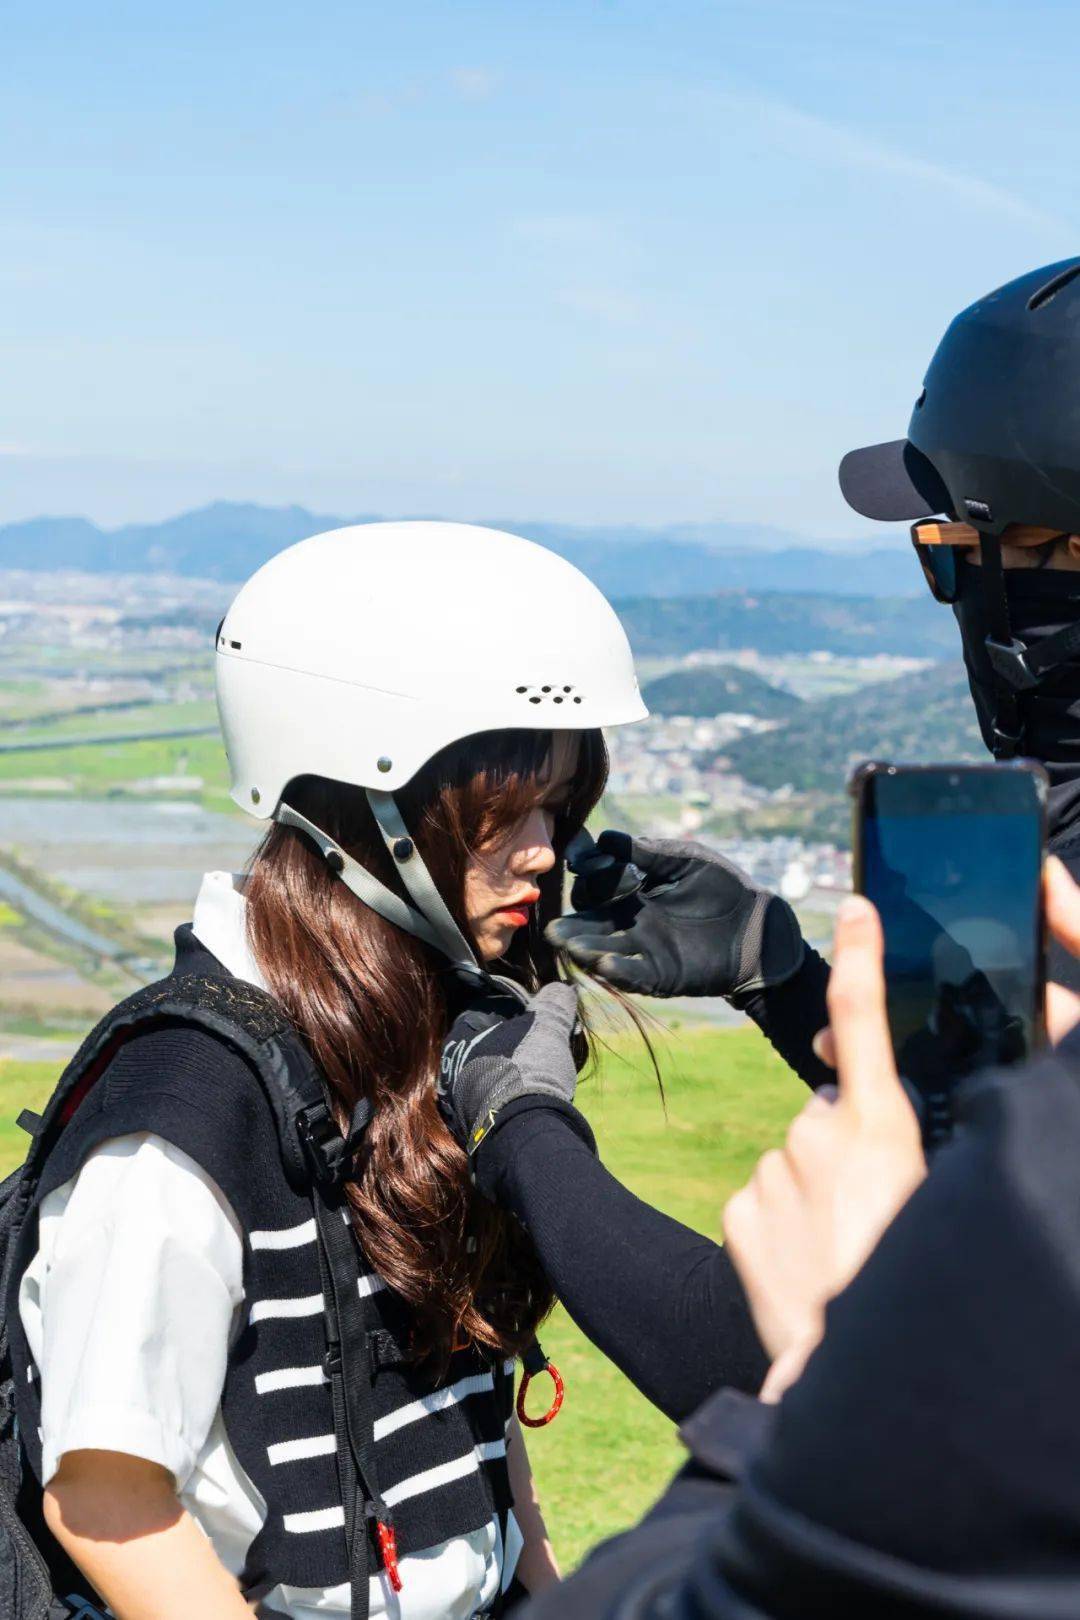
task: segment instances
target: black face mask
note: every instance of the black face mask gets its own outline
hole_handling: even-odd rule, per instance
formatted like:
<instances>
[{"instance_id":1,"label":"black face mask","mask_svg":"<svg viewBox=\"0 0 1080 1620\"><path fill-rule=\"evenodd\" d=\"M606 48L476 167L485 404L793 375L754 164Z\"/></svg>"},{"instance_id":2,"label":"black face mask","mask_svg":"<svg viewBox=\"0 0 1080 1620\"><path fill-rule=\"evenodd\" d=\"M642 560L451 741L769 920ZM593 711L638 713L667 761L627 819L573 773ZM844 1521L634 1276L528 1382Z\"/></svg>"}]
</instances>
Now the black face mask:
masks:
<instances>
[{"instance_id":1,"label":"black face mask","mask_svg":"<svg viewBox=\"0 0 1080 1620\"><path fill-rule=\"evenodd\" d=\"M1019 753L1044 763L1051 780L1049 812L1051 834L1060 834L1080 820L1080 661L1071 661L1048 672L1038 686L1019 695L1023 732ZM1010 624L1014 637L1031 650L1052 634L1080 620L1080 573L1049 568L1006 570L1005 579ZM987 627L981 568L964 560L957 567L958 598L952 606L960 629L969 682L984 742L992 749L996 701L995 677L985 646Z\"/></svg>"}]
</instances>

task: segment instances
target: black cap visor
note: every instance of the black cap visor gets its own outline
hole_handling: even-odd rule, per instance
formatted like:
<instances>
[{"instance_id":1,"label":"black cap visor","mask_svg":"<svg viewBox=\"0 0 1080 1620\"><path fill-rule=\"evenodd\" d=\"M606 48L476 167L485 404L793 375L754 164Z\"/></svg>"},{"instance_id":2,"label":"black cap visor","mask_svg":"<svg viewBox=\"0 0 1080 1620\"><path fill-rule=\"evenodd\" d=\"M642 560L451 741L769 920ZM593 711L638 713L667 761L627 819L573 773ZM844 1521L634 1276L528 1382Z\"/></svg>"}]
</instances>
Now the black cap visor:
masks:
<instances>
[{"instance_id":1,"label":"black cap visor","mask_svg":"<svg viewBox=\"0 0 1080 1620\"><path fill-rule=\"evenodd\" d=\"M951 511L949 492L930 461L907 438L851 451L843 457L839 470L840 488L847 503L863 516L880 521L910 521Z\"/></svg>"}]
</instances>

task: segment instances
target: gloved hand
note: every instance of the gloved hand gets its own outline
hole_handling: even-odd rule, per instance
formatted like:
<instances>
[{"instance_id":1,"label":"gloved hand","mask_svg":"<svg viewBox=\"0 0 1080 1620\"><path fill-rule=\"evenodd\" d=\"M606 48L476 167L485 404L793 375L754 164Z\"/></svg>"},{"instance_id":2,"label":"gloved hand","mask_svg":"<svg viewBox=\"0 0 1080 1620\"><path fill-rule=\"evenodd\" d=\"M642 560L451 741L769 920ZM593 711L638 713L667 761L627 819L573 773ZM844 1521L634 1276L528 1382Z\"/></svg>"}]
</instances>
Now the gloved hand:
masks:
<instances>
[{"instance_id":1,"label":"gloved hand","mask_svg":"<svg viewBox=\"0 0 1080 1620\"><path fill-rule=\"evenodd\" d=\"M444 1044L438 1090L441 1110L452 1132L471 1157L495 1126L501 1109L525 1095L572 1104L577 1085L577 1065L570 1043L579 1015L577 989L561 981L543 986L525 1010L511 996L494 996L471 1007L456 1019Z\"/></svg>"},{"instance_id":2,"label":"gloved hand","mask_svg":"<svg viewBox=\"0 0 1080 1620\"><path fill-rule=\"evenodd\" d=\"M791 978L803 962L804 944L796 917L785 900L758 886L732 862L695 842L635 839L622 832L604 831L595 845L568 850L568 866L576 875L570 899L575 911L548 924L546 938L578 965L619 989L662 997L721 994L733 1001Z\"/></svg>"}]
</instances>

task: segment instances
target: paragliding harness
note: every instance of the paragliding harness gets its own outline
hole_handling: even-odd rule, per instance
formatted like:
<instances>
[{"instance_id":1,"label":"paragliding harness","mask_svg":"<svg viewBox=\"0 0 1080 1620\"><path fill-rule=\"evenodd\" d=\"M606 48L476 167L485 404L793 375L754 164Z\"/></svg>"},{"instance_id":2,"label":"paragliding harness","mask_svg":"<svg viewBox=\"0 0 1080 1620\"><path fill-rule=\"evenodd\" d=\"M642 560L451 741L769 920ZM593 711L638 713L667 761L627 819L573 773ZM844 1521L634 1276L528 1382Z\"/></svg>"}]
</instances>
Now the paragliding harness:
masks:
<instances>
[{"instance_id":1,"label":"paragliding harness","mask_svg":"<svg viewBox=\"0 0 1080 1620\"><path fill-rule=\"evenodd\" d=\"M28 1220L47 1159L70 1121L125 1041L164 1023L194 1026L239 1051L257 1078L273 1113L286 1175L295 1190L310 1197L317 1229L328 1349L324 1365L331 1388L351 1587L351 1620L368 1620L370 1574L380 1566L395 1591L401 1587L393 1519L380 1492L376 1466L370 1349L357 1282L357 1253L350 1226L342 1217L345 1184L370 1117L370 1104L361 1102L343 1134L330 1110L323 1082L311 1058L275 1000L261 990L225 975L182 973L147 987L121 1003L93 1030L63 1074L42 1116L24 1111L18 1122L33 1138L26 1162L0 1186L0 1280L5 1311L0 1321L0 1615L6 1620L95 1620L107 1610L43 1526L39 1489L21 1437L16 1405L16 1380L32 1377L9 1330L18 1310L18 1283L36 1242L36 1220ZM537 1350L527 1373L548 1369ZM502 1614L503 1598L485 1614Z\"/></svg>"}]
</instances>

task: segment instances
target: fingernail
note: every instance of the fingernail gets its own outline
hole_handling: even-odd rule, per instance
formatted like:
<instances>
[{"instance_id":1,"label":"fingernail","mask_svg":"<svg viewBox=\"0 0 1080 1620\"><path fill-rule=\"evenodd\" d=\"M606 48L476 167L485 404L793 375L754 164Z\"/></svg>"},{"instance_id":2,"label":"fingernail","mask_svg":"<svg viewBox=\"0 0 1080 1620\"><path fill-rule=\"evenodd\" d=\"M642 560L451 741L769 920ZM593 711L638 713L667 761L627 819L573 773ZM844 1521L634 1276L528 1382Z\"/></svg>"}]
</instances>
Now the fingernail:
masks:
<instances>
[{"instance_id":1,"label":"fingernail","mask_svg":"<svg viewBox=\"0 0 1080 1620\"><path fill-rule=\"evenodd\" d=\"M857 895L850 895L843 899L837 911L837 921L846 923L860 920L866 916L869 903L864 897Z\"/></svg>"},{"instance_id":2,"label":"fingernail","mask_svg":"<svg viewBox=\"0 0 1080 1620\"><path fill-rule=\"evenodd\" d=\"M826 1028L818 1031L813 1038L812 1043L812 1050L814 1054L820 1061L824 1061L824 1055L825 1039L827 1032Z\"/></svg>"}]
</instances>

